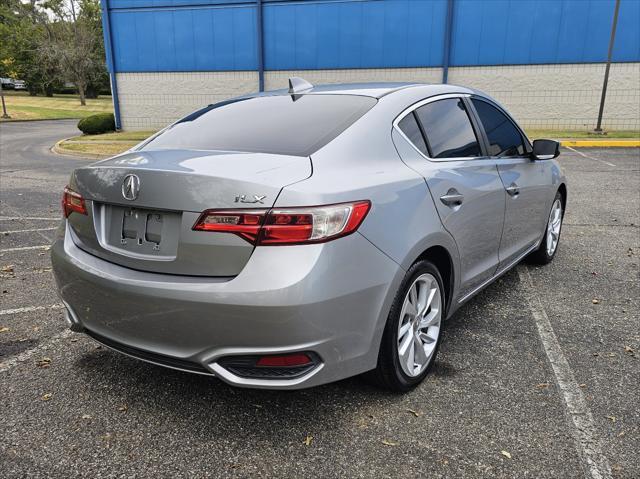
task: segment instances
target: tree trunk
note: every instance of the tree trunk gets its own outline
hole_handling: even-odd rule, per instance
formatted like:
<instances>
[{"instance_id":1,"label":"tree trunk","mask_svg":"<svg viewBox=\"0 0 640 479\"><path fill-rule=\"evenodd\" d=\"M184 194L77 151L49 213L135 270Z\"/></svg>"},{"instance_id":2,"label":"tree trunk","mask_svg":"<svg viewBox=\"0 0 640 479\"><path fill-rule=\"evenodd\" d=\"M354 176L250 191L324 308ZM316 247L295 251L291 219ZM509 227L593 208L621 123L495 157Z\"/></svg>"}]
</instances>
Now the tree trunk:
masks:
<instances>
[{"instance_id":1,"label":"tree trunk","mask_svg":"<svg viewBox=\"0 0 640 479\"><path fill-rule=\"evenodd\" d=\"M86 96L85 91L86 87L84 83L85 82L78 82L77 84L80 100L81 107L82 106L86 106Z\"/></svg>"},{"instance_id":2,"label":"tree trunk","mask_svg":"<svg viewBox=\"0 0 640 479\"><path fill-rule=\"evenodd\" d=\"M47 97L53 97L53 85L49 84L48 84L43 87L44 92Z\"/></svg>"},{"instance_id":3,"label":"tree trunk","mask_svg":"<svg viewBox=\"0 0 640 479\"><path fill-rule=\"evenodd\" d=\"M91 83L89 83L86 88L85 95L87 99L97 99L98 97L98 92L95 86Z\"/></svg>"}]
</instances>

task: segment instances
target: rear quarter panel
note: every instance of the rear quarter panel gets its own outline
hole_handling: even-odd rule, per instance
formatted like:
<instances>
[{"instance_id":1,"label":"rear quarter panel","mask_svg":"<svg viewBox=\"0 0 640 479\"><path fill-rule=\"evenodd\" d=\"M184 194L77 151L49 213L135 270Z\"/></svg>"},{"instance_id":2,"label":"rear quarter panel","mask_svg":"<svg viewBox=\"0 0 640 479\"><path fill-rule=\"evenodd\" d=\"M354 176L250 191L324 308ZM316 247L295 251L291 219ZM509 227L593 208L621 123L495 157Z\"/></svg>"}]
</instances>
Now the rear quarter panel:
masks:
<instances>
[{"instance_id":1,"label":"rear quarter panel","mask_svg":"<svg viewBox=\"0 0 640 479\"><path fill-rule=\"evenodd\" d=\"M456 271L458 263L457 249L453 240L442 226L424 178L402 162L391 139L393 118L407 106L421 98L419 94L413 93L399 102L384 96L374 108L332 142L312 155L313 175L307 179L284 188L276 202L277 207L335 203L368 199L372 202L372 208L358 231L374 245L398 264L396 278L390 281L384 308L379 319L379 325L383 326L398 285L406 271L425 250L433 246L444 246L450 253Z\"/></svg>"}]
</instances>

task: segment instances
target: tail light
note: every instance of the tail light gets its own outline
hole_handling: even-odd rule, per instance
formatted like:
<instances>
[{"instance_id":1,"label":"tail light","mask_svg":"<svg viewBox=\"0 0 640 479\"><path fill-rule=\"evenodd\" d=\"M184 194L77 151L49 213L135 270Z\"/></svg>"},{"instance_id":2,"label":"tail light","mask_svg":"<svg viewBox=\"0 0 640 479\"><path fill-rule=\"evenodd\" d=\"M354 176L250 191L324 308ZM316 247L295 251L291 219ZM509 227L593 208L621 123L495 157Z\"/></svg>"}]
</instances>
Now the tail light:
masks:
<instances>
[{"instance_id":1,"label":"tail light","mask_svg":"<svg viewBox=\"0 0 640 479\"><path fill-rule=\"evenodd\" d=\"M63 192L62 205L64 216L66 218L73 212L75 212L86 215L87 213L84 198L78 193L68 187L65 187Z\"/></svg>"},{"instance_id":2,"label":"tail light","mask_svg":"<svg viewBox=\"0 0 640 479\"><path fill-rule=\"evenodd\" d=\"M366 216L371 206L370 201L360 201L356 202L321 206L263 210L208 210L204 211L192 229L196 230L233 233L256 245L279 245L317 243L324 242L348 235L356 231Z\"/></svg>"}]
</instances>

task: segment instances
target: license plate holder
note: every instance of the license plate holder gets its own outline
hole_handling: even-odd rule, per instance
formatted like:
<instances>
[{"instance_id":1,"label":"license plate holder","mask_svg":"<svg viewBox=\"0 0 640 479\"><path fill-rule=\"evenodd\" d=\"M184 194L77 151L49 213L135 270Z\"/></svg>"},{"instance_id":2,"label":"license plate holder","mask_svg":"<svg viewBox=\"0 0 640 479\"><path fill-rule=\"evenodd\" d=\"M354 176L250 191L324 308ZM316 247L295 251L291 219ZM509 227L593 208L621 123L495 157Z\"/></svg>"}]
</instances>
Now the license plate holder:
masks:
<instances>
[{"instance_id":1,"label":"license plate holder","mask_svg":"<svg viewBox=\"0 0 640 479\"><path fill-rule=\"evenodd\" d=\"M150 243L153 250L156 251L160 250L162 239L163 214L161 213L135 209L132 208L123 212L120 245L126 245L133 241L137 246L141 246L145 243Z\"/></svg>"},{"instance_id":2,"label":"license plate holder","mask_svg":"<svg viewBox=\"0 0 640 479\"><path fill-rule=\"evenodd\" d=\"M165 257L175 256L180 232L181 214L171 212L111 205L103 205L104 233L104 239L109 248L133 256L144 256Z\"/></svg>"}]
</instances>

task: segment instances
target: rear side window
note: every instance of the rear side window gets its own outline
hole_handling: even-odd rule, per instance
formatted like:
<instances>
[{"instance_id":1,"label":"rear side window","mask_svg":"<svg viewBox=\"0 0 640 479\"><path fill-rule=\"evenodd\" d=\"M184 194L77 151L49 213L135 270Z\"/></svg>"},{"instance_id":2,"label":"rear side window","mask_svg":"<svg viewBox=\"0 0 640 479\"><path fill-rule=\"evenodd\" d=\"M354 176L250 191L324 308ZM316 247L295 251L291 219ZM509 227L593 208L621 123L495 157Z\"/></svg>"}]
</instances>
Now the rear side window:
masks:
<instances>
[{"instance_id":1,"label":"rear side window","mask_svg":"<svg viewBox=\"0 0 640 479\"><path fill-rule=\"evenodd\" d=\"M292 96L288 95L259 97L219 103L200 110L184 118L145 145L142 149L184 149L256 152L302 156L308 156L330 142L374 106L377 100L370 97L350 95L321 95Z\"/></svg>"},{"instance_id":2,"label":"rear side window","mask_svg":"<svg viewBox=\"0 0 640 479\"><path fill-rule=\"evenodd\" d=\"M415 116L414 112L411 112L402 119L397 125L400 129L419 151L420 150L423 154L428 155L426 144Z\"/></svg>"},{"instance_id":3,"label":"rear side window","mask_svg":"<svg viewBox=\"0 0 640 479\"><path fill-rule=\"evenodd\" d=\"M522 135L510 119L496 108L483 100L471 99L481 121L487 136L489 143L489 155L494 156L508 157L515 156L524 156L525 150Z\"/></svg>"},{"instance_id":4,"label":"rear side window","mask_svg":"<svg viewBox=\"0 0 640 479\"><path fill-rule=\"evenodd\" d=\"M439 159L443 158L474 157L481 156L479 144L462 100L458 98L452 98L431 102L417 109L416 114L422 126L426 136L431 158Z\"/></svg>"}]
</instances>

